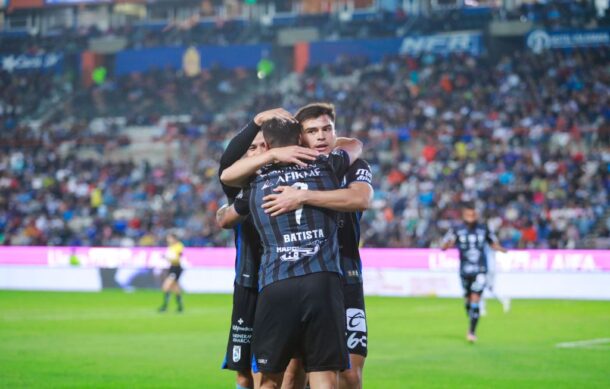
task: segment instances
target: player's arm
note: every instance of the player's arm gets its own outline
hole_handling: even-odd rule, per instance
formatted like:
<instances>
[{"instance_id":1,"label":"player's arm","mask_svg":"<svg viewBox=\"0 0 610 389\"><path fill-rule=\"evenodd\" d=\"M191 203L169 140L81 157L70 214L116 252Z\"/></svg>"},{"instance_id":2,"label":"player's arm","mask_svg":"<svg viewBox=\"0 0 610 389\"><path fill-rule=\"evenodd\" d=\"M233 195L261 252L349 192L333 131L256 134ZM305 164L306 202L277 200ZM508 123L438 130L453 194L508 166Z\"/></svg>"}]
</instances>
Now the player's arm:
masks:
<instances>
[{"instance_id":1,"label":"player's arm","mask_svg":"<svg viewBox=\"0 0 610 389\"><path fill-rule=\"evenodd\" d=\"M318 151L298 146L288 146L286 147L274 148L258 155L241 159L237 161L221 173L220 178L223 184L234 187L241 187L262 167L271 163L293 163L305 167L308 161L314 161L320 153Z\"/></svg>"},{"instance_id":2,"label":"player's arm","mask_svg":"<svg viewBox=\"0 0 610 389\"><path fill-rule=\"evenodd\" d=\"M261 112L255 116L253 120L246 125L239 133L232 138L220 159L219 178L226 169L242 158L247 151L256 136L260 130L260 126L266 121L272 118L288 120L295 120L290 113L282 108L277 108ZM229 197L234 197L238 191L223 185L223 189Z\"/></svg>"},{"instance_id":3,"label":"player's arm","mask_svg":"<svg viewBox=\"0 0 610 389\"><path fill-rule=\"evenodd\" d=\"M217 212L216 219L219 226L226 229L231 228L245 219L250 212L249 200L251 192L251 189L246 189L239 192L232 204L221 207Z\"/></svg>"},{"instance_id":4,"label":"player's arm","mask_svg":"<svg viewBox=\"0 0 610 389\"><path fill-rule=\"evenodd\" d=\"M493 250L503 252L501 253L506 253L509 251L501 245L498 238L497 237L494 232L491 231L488 226L487 230L487 234L486 238L489 245Z\"/></svg>"},{"instance_id":5,"label":"player's arm","mask_svg":"<svg viewBox=\"0 0 610 389\"><path fill-rule=\"evenodd\" d=\"M369 164L362 160L358 160L349 170L345 178L349 184L346 188L322 191L316 190L299 190L293 187L283 186L276 188L275 193L264 197L263 207L266 213L276 216L286 212L292 211L306 205L327 208L335 211L344 212L354 212L363 211L369 208L373 198L372 177Z\"/></svg>"},{"instance_id":6,"label":"player's arm","mask_svg":"<svg viewBox=\"0 0 610 389\"><path fill-rule=\"evenodd\" d=\"M350 165L354 163L357 159L361 157L363 149L363 143L359 140L354 138L350 138L338 137L335 146L335 150L343 150L347 153L349 157Z\"/></svg>"},{"instance_id":7,"label":"player's arm","mask_svg":"<svg viewBox=\"0 0 610 389\"><path fill-rule=\"evenodd\" d=\"M456 238L455 232L452 229L447 232L447 234L443 237L441 245L441 250L446 250L450 248L455 244Z\"/></svg>"},{"instance_id":8,"label":"player's arm","mask_svg":"<svg viewBox=\"0 0 610 389\"><path fill-rule=\"evenodd\" d=\"M227 204L218 209L216 215L216 219L217 223L221 228L225 229L229 229L240 223L246 217L237 213L233 204L231 205Z\"/></svg>"},{"instance_id":9,"label":"player's arm","mask_svg":"<svg viewBox=\"0 0 610 389\"><path fill-rule=\"evenodd\" d=\"M354 212L363 211L369 208L373 195L373 188L368 184L360 182L354 182L344 189L328 190L329 191L300 190L296 188L287 186L283 186L276 188L274 194L268 195L263 198L264 202L263 207L266 213L272 216L277 216L284 213L295 210L305 205L327 208L335 211L344 212Z\"/></svg>"},{"instance_id":10,"label":"player's arm","mask_svg":"<svg viewBox=\"0 0 610 389\"><path fill-rule=\"evenodd\" d=\"M498 243L493 243L489 246L494 250L499 251L503 253L507 253L508 251L509 250L505 248Z\"/></svg>"}]
</instances>

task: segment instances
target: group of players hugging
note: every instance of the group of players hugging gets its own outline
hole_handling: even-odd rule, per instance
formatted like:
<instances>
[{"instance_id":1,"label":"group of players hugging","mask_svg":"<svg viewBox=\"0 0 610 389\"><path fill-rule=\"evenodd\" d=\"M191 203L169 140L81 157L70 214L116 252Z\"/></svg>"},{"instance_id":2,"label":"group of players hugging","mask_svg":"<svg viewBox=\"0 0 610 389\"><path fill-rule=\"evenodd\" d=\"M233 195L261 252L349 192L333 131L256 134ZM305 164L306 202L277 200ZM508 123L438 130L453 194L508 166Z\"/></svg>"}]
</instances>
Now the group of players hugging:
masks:
<instances>
[{"instance_id":1,"label":"group of players hugging","mask_svg":"<svg viewBox=\"0 0 610 389\"><path fill-rule=\"evenodd\" d=\"M233 307L228 345L223 367L237 372L237 388L325 388L362 388L362 374L368 346L367 322L363 292L362 266L359 251L361 216L373 199L372 174L369 164L361 159L362 143L356 139L337 137L335 130L335 107L327 103L312 103L301 108L294 116L282 108L261 112L231 140L221 158L219 173L229 203L218 210L217 221L221 227L234 229L236 251ZM479 299L485 283L485 243L501 249L494 235L474 220L466 221L464 228L449 233L444 247L457 243L460 255L463 284L466 289L467 311L471 321L468 337L472 341L479 314Z\"/></svg>"}]
</instances>

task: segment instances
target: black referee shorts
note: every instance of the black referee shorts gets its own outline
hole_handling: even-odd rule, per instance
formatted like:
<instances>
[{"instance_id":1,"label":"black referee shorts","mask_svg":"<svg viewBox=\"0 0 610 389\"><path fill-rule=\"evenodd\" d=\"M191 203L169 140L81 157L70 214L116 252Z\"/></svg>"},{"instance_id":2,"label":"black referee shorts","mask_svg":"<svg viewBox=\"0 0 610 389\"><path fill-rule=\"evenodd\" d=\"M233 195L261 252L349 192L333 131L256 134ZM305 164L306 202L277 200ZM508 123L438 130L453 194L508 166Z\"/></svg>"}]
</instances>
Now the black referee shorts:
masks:
<instances>
[{"instance_id":1,"label":"black referee shorts","mask_svg":"<svg viewBox=\"0 0 610 389\"><path fill-rule=\"evenodd\" d=\"M349 284L345 283L343 286L346 323L346 329L347 345L349 353L360 355L366 358L368 350L368 337L366 313L364 300L363 287L362 283Z\"/></svg>"},{"instance_id":2,"label":"black referee shorts","mask_svg":"<svg viewBox=\"0 0 610 389\"><path fill-rule=\"evenodd\" d=\"M176 281L178 281L182 273L183 269L181 266L172 266L174 265L170 266L168 273L168 277L171 278L172 278Z\"/></svg>"},{"instance_id":3,"label":"black referee shorts","mask_svg":"<svg viewBox=\"0 0 610 389\"><path fill-rule=\"evenodd\" d=\"M221 368L237 371L250 371L252 363L251 344L255 312L257 303L258 291L256 288L248 288L234 283L233 303L231 325L225 359Z\"/></svg>"},{"instance_id":4,"label":"black referee shorts","mask_svg":"<svg viewBox=\"0 0 610 389\"><path fill-rule=\"evenodd\" d=\"M255 370L267 373L276 373L283 372L294 355L298 355L302 358L305 371L339 371L347 369L349 365L349 358L346 346L345 333L345 321L342 282L338 274L331 272L319 272L275 282L265 287L260 293L254 323L253 348Z\"/></svg>"}]
</instances>

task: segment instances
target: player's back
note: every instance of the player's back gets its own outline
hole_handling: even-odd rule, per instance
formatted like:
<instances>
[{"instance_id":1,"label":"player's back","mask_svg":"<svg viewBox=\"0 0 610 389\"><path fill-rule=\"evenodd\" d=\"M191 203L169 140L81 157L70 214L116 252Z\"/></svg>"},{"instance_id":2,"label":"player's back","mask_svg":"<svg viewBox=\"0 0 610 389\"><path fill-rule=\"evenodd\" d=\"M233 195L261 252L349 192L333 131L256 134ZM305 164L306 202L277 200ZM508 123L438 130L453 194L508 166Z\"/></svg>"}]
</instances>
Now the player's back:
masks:
<instances>
[{"instance_id":1,"label":"player's back","mask_svg":"<svg viewBox=\"0 0 610 389\"><path fill-rule=\"evenodd\" d=\"M339 248L337 240L337 229L336 212L316 207L305 206L294 211L272 217L265 213L262 207L264 197L274 193L274 189L280 186L291 186L299 189L320 190L330 190L339 188L338 174L342 174L347 167L345 162L336 163L337 155L328 158L323 156L306 167L273 165L265 167L252 184L248 199L252 219L261 237L263 248L259 281L261 288L273 282L283 279L317 272L326 271L341 273L339 265Z\"/></svg>"}]
</instances>

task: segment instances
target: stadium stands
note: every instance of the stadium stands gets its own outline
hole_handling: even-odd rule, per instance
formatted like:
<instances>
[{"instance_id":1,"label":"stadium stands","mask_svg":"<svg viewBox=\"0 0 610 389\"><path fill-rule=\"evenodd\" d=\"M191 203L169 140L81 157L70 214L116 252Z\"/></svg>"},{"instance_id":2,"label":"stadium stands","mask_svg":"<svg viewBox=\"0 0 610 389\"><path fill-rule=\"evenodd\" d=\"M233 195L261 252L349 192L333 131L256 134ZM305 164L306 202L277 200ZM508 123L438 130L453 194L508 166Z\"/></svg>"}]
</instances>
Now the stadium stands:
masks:
<instances>
[{"instance_id":1,"label":"stadium stands","mask_svg":"<svg viewBox=\"0 0 610 389\"><path fill-rule=\"evenodd\" d=\"M215 227L214 212L224 200L216 176L217 160L226 139L258 111L280 105L292 110L312 100L330 100L338 106L337 131L361 138L367 146L366 158L373 166L376 194L373 211L366 212L362 228L366 246L435 247L455 214L455 204L464 199L477 199L507 247L594 247L591 237L608 235L608 183L607 178L610 107L610 80L607 68L609 49L535 54L519 52L497 59L460 54L453 56L396 56L374 65L360 59L339 59L335 64L311 68L303 75L290 74L283 82L260 84L250 72L215 69L190 79L178 72L164 71L108 79L103 85L74 91L64 88L72 96L54 117L36 128L18 124L14 111L26 115L36 110L41 101L40 84L52 92L61 78L49 76L33 79L3 74L3 85L22 85L17 94L14 88L2 88L2 146L0 156L1 227L3 244L106 245L160 244L168 228L177 227L184 231L186 245L227 245L232 238ZM159 156L152 163L141 160L118 162L102 158L129 146L133 125L149 126L156 135L137 140L147 145L174 145L174 152ZM91 125L94 117L124 117L122 124ZM173 114L174 121L162 117Z\"/></svg>"},{"instance_id":2,"label":"stadium stands","mask_svg":"<svg viewBox=\"0 0 610 389\"><path fill-rule=\"evenodd\" d=\"M491 21L520 20L548 30L610 25L608 15L599 15L590 2L557 1L527 2L513 9L474 7L432 9L415 16L386 2L385 8L357 10L346 18L340 13L279 13L266 22L214 16L212 9L184 20L148 20L106 28L49 26L43 31L0 31L0 55L12 55L0 71L0 244L107 245L161 244L167 229L177 227L183 231L186 245L229 245L232 238L215 226L213 215L223 198L216 175L217 160L228 138L258 112L278 105L293 111L310 101L325 100L337 104L339 134L357 136L366 143L366 158L373 167L376 194L374 205L362 220L365 246L434 247L454 217L458 201L476 199L506 247L601 247L610 240L610 209L608 205L608 151L610 124L609 48L583 48L534 54L512 42L481 56L466 54L388 56L379 64L360 57L338 57L334 63L308 67L304 74L291 73L291 54L275 47L270 56L279 63L271 78L259 80L254 69L210 67L193 78L164 66L145 73L115 74L110 64L106 78L87 87L79 81L80 54L97 38L124 37L127 48L185 47L189 45L275 42L286 27L316 27L320 40L413 36L470 29L484 31ZM53 53L63 55L56 64L40 71L12 72L10 67L32 56L37 60Z\"/></svg>"}]
</instances>

